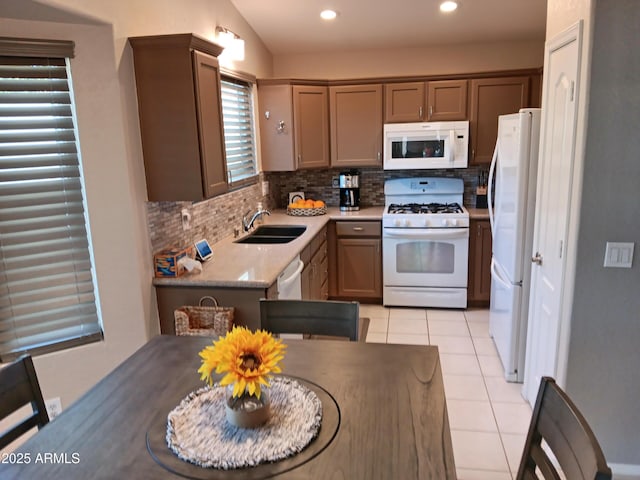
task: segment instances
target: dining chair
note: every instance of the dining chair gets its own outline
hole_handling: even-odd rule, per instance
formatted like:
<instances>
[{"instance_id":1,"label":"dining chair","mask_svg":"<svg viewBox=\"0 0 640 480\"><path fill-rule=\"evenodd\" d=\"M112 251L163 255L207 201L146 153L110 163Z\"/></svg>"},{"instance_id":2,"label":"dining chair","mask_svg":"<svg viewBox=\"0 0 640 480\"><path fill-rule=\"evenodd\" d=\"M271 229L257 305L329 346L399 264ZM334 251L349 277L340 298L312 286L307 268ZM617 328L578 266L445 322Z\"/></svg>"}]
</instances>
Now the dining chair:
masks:
<instances>
[{"instance_id":1,"label":"dining chair","mask_svg":"<svg viewBox=\"0 0 640 480\"><path fill-rule=\"evenodd\" d=\"M12 363L0 369L0 419L4 419L11 414L26 405L30 404L32 411L30 415L2 432L0 439L0 449L5 447L34 427L41 428L48 423L49 419L32 360L30 355L23 355Z\"/></svg>"},{"instance_id":2,"label":"dining chair","mask_svg":"<svg viewBox=\"0 0 640 480\"><path fill-rule=\"evenodd\" d=\"M553 378L543 377L541 381L516 480L543 479L547 480L565 478L569 480L610 480L612 475L596 437L582 414L564 391L558 386ZM560 475L556 465L560 467L563 476ZM547 448L555 459L548 454ZM542 477L537 476L538 471Z\"/></svg>"},{"instance_id":3,"label":"dining chair","mask_svg":"<svg viewBox=\"0 0 640 480\"><path fill-rule=\"evenodd\" d=\"M359 302L335 301L286 300L270 300L260 299L261 328L275 334L291 333L343 337L348 337L350 341L357 341L359 337Z\"/></svg>"}]
</instances>

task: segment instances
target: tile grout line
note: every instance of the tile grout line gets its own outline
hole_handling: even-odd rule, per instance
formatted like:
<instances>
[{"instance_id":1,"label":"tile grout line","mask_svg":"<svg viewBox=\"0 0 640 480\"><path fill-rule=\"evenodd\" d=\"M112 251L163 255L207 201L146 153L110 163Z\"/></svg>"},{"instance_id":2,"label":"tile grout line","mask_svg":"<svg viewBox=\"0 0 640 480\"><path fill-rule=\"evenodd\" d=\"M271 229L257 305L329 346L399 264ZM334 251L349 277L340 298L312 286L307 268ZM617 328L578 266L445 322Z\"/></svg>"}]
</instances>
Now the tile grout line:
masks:
<instances>
[{"instance_id":1,"label":"tile grout line","mask_svg":"<svg viewBox=\"0 0 640 480\"><path fill-rule=\"evenodd\" d=\"M491 397L486 381L485 375L481 368L480 368L482 379L483 384L488 398L494 421L496 424L496 426L502 448L502 451L505 458L506 463L509 469L509 474L513 480L514 476L512 467L508 457L503 437L503 433L501 430L497 420L492 398ZM477 358L478 354L475 343L473 342L473 338L469 324L469 320L467 319L466 312L462 312L464 313L465 321L471 337L472 343L478 364L481 365Z\"/></svg>"}]
</instances>

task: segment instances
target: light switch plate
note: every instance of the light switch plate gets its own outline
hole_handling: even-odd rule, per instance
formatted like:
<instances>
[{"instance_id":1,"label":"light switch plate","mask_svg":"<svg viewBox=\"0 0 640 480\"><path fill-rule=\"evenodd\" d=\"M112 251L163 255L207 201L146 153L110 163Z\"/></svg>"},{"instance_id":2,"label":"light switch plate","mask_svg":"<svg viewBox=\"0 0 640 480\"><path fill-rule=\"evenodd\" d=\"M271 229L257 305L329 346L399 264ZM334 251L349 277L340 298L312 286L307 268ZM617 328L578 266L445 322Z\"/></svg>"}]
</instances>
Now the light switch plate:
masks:
<instances>
[{"instance_id":1,"label":"light switch plate","mask_svg":"<svg viewBox=\"0 0 640 480\"><path fill-rule=\"evenodd\" d=\"M604 263L604 267L627 268L631 268L632 264L634 248L634 242L607 242L606 246Z\"/></svg>"}]
</instances>

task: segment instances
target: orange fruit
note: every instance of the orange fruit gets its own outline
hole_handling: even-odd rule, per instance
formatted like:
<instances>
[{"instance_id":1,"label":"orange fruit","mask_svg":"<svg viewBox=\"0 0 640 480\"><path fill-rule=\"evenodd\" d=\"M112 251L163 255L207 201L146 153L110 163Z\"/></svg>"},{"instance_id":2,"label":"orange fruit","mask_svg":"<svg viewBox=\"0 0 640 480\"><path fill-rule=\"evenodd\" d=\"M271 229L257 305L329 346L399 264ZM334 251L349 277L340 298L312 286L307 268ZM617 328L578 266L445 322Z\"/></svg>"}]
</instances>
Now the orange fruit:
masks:
<instances>
[{"instance_id":1,"label":"orange fruit","mask_svg":"<svg viewBox=\"0 0 640 480\"><path fill-rule=\"evenodd\" d=\"M325 204L324 203L322 200L317 200L315 201L314 202L314 207L316 208L320 208L324 207Z\"/></svg>"}]
</instances>

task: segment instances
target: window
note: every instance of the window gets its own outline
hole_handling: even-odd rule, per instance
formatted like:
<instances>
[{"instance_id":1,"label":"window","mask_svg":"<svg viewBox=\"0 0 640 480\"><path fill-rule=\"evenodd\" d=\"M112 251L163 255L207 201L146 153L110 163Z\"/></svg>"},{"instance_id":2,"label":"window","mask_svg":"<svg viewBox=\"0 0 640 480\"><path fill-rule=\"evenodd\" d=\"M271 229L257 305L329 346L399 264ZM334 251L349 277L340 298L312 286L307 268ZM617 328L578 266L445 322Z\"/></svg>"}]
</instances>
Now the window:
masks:
<instances>
[{"instance_id":1,"label":"window","mask_svg":"<svg viewBox=\"0 0 640 480\"><path fill-rule=\"evenodd\" d=\"M254 135L253 116L252 84L248 82L225 75L221 76L221 90L227 172L229 183L232 187L256 182L257 174Z\"/></svg>"},{"instance_id":2,"label":"window","mask_svg":"<svg viewBox=\"0 0 640 480\"><path fill-rule=\"evenodd\" d=\"M102 339L102 332L97 310L91 256L87 231L80 163L76 137L73 102L68 59L73 56L73 43L57 41L15 40L0 38L0 51L11 56L0 56L0 360L6 362L26 351L34 355Z\"/></svg>"}]
</instances>

